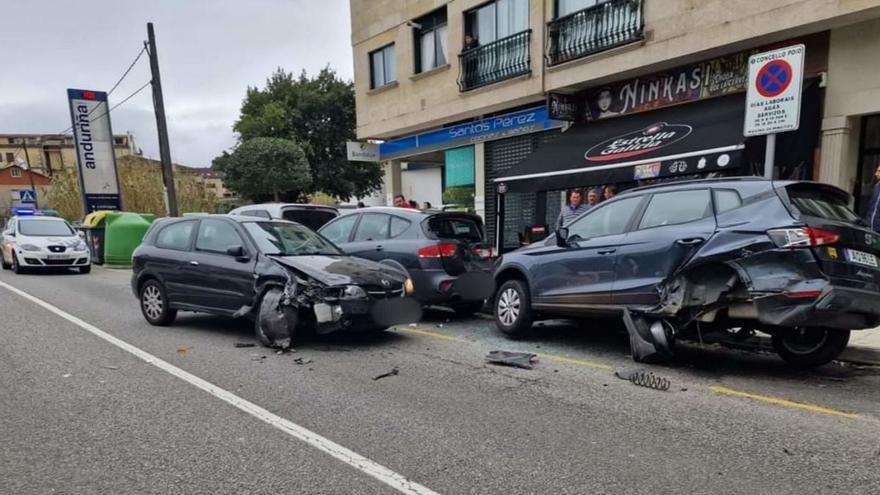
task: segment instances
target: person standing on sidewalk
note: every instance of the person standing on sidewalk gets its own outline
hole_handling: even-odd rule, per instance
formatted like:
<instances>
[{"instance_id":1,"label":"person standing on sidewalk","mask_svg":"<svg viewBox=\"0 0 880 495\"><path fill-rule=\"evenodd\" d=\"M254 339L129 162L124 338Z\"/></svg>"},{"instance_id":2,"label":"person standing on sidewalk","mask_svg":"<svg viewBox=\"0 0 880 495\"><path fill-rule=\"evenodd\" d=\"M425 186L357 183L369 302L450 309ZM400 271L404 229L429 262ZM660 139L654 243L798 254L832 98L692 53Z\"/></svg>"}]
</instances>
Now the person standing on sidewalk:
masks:
<instances>
[{"instance_id":1,"label":"person standing on sidewalk","mask_svg":"<svg viewBox=\"0 0 880 495\"><path fill-rule=\"evenodd\" d=\"M880 232L880 165L875 169L874 178L874 185L872 194L868 206L865 218L865 220L873 231Z\"/></svg>"},{"instance_id":2,"label":"person standing on sidewalk","mask_svg":"<svg viewBox=\"0 0 880 495\"><path fill-rule=\"evenodd\" d=\"M557 229L565 226L585 212L590 208L582 203L582 194L580 190L574 190L570 193L568 205L563 208L556 223L556 227Z\"/></svg>"}]
</instances>

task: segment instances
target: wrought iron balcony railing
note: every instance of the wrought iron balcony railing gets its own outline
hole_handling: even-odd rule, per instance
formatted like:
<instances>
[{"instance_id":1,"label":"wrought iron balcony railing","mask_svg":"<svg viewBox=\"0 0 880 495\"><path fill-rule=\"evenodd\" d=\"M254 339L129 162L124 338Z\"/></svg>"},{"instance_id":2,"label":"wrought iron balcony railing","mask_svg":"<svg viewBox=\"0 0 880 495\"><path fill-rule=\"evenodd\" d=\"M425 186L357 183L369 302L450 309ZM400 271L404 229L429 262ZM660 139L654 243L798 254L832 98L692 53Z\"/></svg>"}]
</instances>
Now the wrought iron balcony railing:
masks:
<instances>
[{"instance_id":1,"label":"wrought iron balcony railing","mask_svg":"<svg viewBox=\"0 0 880 495\"><path fill-rule=\"evenodd\" d=\"M641 39L644 31L643 0L610 0L556 19L548 23L548 41L547 64L551 66L600 52Z\"/></svg>"},{"instance_id":2,"label":"wrought iron balcony railing","mask_svg":"<svg viewBox=\"0 0 880 495\"><path fill-rule=\"evenodd\" d=\"M481 46L459 53L460 71L458 82L461 91L466 91L514 77L530 73L530 44L531 30L526 30Z\"/></svg>"}]
</instances>

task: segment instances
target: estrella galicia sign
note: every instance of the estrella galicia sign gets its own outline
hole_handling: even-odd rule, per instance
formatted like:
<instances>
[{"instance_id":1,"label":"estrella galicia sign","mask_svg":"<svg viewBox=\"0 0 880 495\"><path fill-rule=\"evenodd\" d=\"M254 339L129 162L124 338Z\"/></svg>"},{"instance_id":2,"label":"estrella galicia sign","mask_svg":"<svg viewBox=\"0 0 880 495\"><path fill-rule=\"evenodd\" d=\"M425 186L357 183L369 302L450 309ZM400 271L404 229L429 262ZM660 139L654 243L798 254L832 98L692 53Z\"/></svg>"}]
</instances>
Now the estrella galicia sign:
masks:
<instances>
[{"instance_id":1,"label":"estrella galicia sign","mask_svg":"<svg viewBox=\"0 0 880 495\"><path fill-rule=\"evenodd\" d=\"M682 140L692 133L692 127L688 125L659 122L642 129L609 139L594 146L585 153L585 160L599 162L610 161L634 157L656 151Z\"/></svg>"}]
</instances>

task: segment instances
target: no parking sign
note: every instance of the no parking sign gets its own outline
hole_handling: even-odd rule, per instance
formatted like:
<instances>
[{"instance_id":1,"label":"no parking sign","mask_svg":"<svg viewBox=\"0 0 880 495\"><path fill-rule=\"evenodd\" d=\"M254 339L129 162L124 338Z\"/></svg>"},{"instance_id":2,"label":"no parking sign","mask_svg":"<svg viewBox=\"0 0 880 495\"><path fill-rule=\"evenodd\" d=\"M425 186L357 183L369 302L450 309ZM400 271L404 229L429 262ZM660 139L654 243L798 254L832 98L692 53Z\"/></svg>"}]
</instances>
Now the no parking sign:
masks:
<instances>
[{"instance_id":1,"label":"no parking sign","mask_svg":"<svg viewBox=\"0 0 880 495\"><path fill-rule=\"evenodd\" d=\"M744 136L755 136L797 130L799 126L800 109L803 75L803 63L805 52L805 46L801 44L754 55L749 60L749 77L744 128Z\"/></svg>"}]
</instances>

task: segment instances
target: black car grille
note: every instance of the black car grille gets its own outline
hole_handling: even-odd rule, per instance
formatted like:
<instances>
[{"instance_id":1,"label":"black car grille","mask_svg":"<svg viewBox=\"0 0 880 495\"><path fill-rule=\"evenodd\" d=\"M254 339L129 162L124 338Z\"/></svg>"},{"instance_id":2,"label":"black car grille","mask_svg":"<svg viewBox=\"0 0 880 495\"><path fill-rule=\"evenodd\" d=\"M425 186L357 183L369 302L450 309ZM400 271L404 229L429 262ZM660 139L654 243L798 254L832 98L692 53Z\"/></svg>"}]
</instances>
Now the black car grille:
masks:
<instances>
[{"instance_id":1,"label":"black car grille","mask_svg":"<svg viewBox=\"0 0 880 495\"><path fill-rule=\"evenodd\" d=\"M65 246L61 245L54 245L52 246L48 246L48 250L53 253L61 253L65 252L66 248Z\"/></svg>"},{"instance_id":2,"label":"black car grille","mask_svg":"<svg viewBox=\"0 0 880 495\"><path fill-rule=\"evenodd\" d=\"M41 261L46 265L50 266L71 265L77 260L72 259L56 260L45 259Z\"/></svg>"},{"instance_id":3,"label":"black car grille","mask_svg":"<svg viewBox=\"0 0 880 495\"><path fill-rule=\"evenodd\" d=\"M400 297L403 295L404 289L402 285L395 287L386 288L375 286L362 287L372 299L386 299Z\"/></svg>"}]
</instances>

